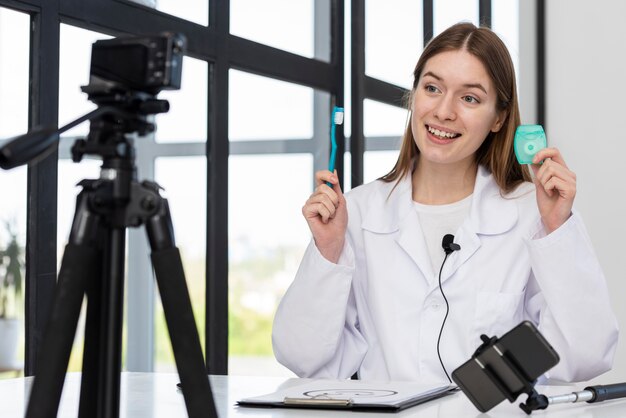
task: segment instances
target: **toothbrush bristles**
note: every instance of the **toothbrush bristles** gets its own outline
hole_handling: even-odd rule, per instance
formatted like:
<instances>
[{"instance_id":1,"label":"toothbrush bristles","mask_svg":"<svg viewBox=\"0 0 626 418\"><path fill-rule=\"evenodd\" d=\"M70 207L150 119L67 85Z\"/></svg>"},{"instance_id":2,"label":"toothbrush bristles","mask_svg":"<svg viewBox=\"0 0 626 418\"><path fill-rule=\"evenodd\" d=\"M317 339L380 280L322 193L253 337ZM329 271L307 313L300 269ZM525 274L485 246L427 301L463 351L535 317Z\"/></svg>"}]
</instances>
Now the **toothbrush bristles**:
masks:
<instances>
[{"instance_id":1,"label":"toothbrush bristles","mask_svg":"<svg viewBox=\"0 0 626 418\"><path fill-rule=\"evenodd\" d=\"M343 124L344 114L343 110L339 111L336 111L334 117L334 122L336 125L340 125Z\"/></svg>"}]
</instances>

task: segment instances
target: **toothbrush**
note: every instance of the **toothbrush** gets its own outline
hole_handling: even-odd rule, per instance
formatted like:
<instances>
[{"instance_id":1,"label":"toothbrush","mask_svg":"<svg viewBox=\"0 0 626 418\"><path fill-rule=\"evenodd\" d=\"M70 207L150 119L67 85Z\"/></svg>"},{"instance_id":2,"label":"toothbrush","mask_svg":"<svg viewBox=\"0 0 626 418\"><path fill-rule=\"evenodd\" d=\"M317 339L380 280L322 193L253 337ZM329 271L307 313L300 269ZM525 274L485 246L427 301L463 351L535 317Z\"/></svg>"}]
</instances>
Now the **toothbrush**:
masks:
<instances>
[{"instance_id":1,"label":"toothbrush","mask_svg":"<svg viewBox=\"0 0 626 418\"><path fill-rule=\"evenodd\" d=\"M329 160L329 168L328 168L331 173L334 173L335 167L336 154L337 146L336 139L335 135L336 125L342 125L344 117L344 108L336 106L334 106L332 111L331 118L331 127L330 131L331 143L331 154ZM333 186L332 183L328 182L326 183L332 190Z\"/></svg>"}]
</instances>

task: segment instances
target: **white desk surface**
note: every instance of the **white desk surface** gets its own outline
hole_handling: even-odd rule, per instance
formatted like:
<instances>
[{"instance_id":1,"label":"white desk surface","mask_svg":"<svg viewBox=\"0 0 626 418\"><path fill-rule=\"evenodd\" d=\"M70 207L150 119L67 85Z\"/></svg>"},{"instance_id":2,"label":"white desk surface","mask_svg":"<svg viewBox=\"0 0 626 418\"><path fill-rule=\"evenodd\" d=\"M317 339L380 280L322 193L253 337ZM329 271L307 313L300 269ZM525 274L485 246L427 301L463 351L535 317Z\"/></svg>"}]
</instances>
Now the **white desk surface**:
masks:
<instances>
[{"instance_id":1,"label":"white desk surface","mask_svg":"<svg viewBox=\"0 0 626 418\"><path fill-rule=\"evenodd\" d=\"M244 408L235 405L237 400L248 397L266 394L288 385L302 384L302 380L298 379L234 376L210 376L211 384L220 418L241 417L324 417L405 418L409 417L430 418L449 418L470 417L475 418L526 417L525 413L515 404L504 401L486 414L479 413L465 396L460 392L444 398L413 407L397 413L382 413L272 408ZM126 373L122 374L121 405L120 417L131 418L166 418L187 417L182 394L175 386L179 379L177 374L149 373ZM626 418L626 399L614 400L593 404L584 403L551 405L547 410L533 412L532 416L543 418ZM0 379L0 418L24 418L28 393L32 384L32 378ZM59 411L58 418L77 417L80 382L80 374L70 372L67 376ZM583 389L585 384L571 386L554 386L537 388L540 393L551 395L562 394ZM526 395L521 395L519 401L525 400Z\"/></svg>"}]
</instances>

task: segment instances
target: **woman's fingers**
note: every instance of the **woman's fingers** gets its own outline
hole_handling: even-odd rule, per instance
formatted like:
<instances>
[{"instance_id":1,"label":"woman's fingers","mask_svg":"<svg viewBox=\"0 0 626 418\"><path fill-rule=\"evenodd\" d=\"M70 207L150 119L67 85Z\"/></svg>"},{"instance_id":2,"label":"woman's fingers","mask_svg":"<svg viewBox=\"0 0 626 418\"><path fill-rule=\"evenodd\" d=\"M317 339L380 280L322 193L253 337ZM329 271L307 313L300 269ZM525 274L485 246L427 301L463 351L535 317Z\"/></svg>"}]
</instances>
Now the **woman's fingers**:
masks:
<instances>
[{"instance_id":1,"label":"woman's fingers","mask_svg":"<svg viewBox=\"0 0 626 418\"><path fill-rule=\"evenodd\" d=\"M553 148L544 148L537 152L533 158L533 164L538 164L547 159L553 160L555 162L567 168L567 165L564 160L560 152L557 148L551 147Z\"/></svg>"},{"instance_id":2,"label":"woman's fingers","mask_svg":"<svg viewBox=\"0 0 626 418\"><path fill-rule=\"evenodd\" d=\"M334 174L327 170L320 170L315 173L316 185L320 185L325 184L329 182L334 185L334 184L338 183L338 179L336 173L336 169Z\"/></svg>"},{"instance_id":3,"label":"woman's fingers","mask_svg":"<svg viewBox=\"0 0 626 418\"><path fill-rule=\"evenodd\" d=\"M328 186L331 190L335 191L338 195L343 196L336 170L332 173L327 170L321 170L315 173L316 183L318 190L320 186L324 185ZM327 184L330 183L330 186Z\"/></svg>"},{"instance_id":4,"label":"woman's fingers","mask_svg":"<svg viewBox=\"0 0 626 418\"><path fill-rule=\"evenodd\" d=\"M574 198L576 191L575 187L572 187L571 182L568 182L558 177L552 177L543 184L543 188L550 197L554 193L558 193L562 197L570 200Z\"/></svg>"},{"instance_id":5,"label":"woman's fingers","mask_svg":"<svg viewBox=\"0 0 626 418\"><path fill-rule=\"evenodd\" d=\"M544 188L549 195L551 190L557 189L568 194L575 193L576 185L576 176L574 172L570 170L563 164L551 158L546 158L541 166L533 165L533 170L538 181Z\"/></svg>"},{"instance_id":6,"label":"woman's fingers","mask_svg":"<svg viewBox=\"0 0 626 418\"><path fill-rule=\"evenodd\" d=\"M338 195L335 192L324 185L320 185L314 194L312 194L303 207L303 213L306 218L313 218L317 216L321 217L323 222L326 223L335 216L336 210L339 205Z\"/></svg>"},{"instance_id":7,"label":"woman's fingers","mask_svg":"<svg viewBox=\"0 0 626 418\"><path fill-rule=\"evenodd\" d=\"M546 148L537 153L533 161L532 169L535 177L535 181L537 189L537 200L538 208L542 218L543 223L549 233L560 227L571 215L572 206L576 193L576 176L574 172L569 169L559 151L555 148Z\"/></svg>"}]
</instances>

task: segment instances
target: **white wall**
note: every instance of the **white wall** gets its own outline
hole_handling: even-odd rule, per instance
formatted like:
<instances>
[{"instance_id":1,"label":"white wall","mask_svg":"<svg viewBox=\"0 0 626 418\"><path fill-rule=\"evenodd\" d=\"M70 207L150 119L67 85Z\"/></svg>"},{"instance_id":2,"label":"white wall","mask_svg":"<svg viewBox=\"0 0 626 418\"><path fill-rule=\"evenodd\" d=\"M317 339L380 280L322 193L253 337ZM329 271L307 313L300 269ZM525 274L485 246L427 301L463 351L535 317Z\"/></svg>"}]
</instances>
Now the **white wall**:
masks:
<instances>
[{"instance_id":1,"label":"white wall","mask_svg":"<svg viewBox=\"0 0 626 418\"><path fill-rule=\"evenodd\" d=\"M611 0L580 1L562 0L547 0L546 32L547 42L547 87L546 126L550 144L561 149L570 168L576 172L578 180L578 192L575 205L582 214L608 281L613 307L618 317L622 334L613 371L596 380L605 383L626 381L626 184L625 180L626 154L626 26L626 2Z\"/></svg>"}]
</instances>

